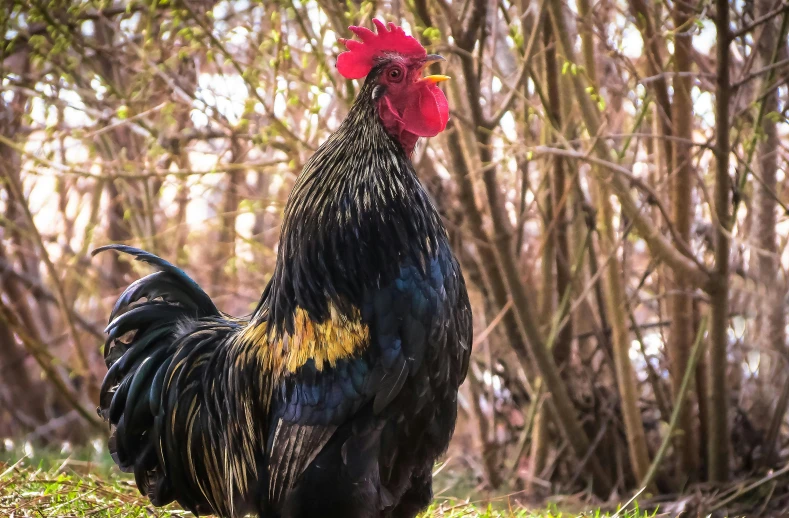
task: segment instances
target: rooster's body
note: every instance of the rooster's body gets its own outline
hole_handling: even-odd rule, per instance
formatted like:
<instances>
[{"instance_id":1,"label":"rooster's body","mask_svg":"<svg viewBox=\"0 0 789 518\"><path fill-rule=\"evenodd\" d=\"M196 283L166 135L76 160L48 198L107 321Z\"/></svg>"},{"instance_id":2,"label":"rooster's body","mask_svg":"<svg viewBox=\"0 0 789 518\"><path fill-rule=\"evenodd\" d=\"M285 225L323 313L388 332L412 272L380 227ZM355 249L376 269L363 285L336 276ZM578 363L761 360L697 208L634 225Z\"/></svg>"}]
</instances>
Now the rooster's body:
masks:
<instances>
[{"instance_id":1,"label":"rooster's body","mask_svg":"<svg viewBox=\"0 0 789 518\"><path fill-rule=\"evenodd\" d=\"M309 161L294 187L286 207L276 269L250 320L235 319L218 311L210 299L185 273L163 260L134 248L112 246L156 267L158 271L132 284L119 299L111 316L105 353L109 370L101 391L100 412L114 427L109 449L122 469L134 472L138 487L158 506L175 500L195 513L237 517L249 513L267 517L412 517L431 501L431 471L435 460L447 447L456 420L457 390L466 372L471 343L471 315L464 281L440 218L415 174L404 139L395 138L379 114L381 64L376 62L346 120Z\"/></svg>"}]
</instances>

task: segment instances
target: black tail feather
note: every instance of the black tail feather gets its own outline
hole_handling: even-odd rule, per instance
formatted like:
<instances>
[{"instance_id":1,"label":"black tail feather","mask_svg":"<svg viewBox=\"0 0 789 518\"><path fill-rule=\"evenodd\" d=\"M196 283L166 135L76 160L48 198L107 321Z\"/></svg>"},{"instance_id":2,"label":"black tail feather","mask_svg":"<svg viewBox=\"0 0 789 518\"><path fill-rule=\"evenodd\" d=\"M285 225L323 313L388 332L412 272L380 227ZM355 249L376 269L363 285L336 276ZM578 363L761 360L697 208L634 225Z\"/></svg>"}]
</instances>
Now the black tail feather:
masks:
<instances>
[{"instance_id":1,"label":"black tail feather","mask_svg":"<svg viewBox=\"0 0 789 518\"><path fill-rule=\"evenodd\" d=\"M176 301L188 306L193 306L197 311L199 316L206 316L219 315L219 312L208 295L201 289L199 285L182 270L171 263L148 252L134 247L116 244L111 244L93 250L92 256L107 250L113 250L131 255L137 260L154 266L163 275L159 276L155 273L137 281L128 287L119 299L113 312L113 317L122 305L126 305L143 297L152 298L162 296L169 301ZM146 290L155 295L158 290L162 290L166 284L172 284L173 289L153 296L145 295Z\"/></svg>"},{"instance_id":2,"label":"black tail feather","mask_svg":"<svg viewBox=\"0 0 789 518\"><path fill-rule=\"evenodd\" d=\"M109 443L110 453L122 471L134 473L136 483L142 494L147 495L155 505L164 505L178 498L185 507L195 510L206 510L205 498L195 496L189 475L181 464L167 466L168 452L162 452L161 434L163 405L168 405L167 398L177 398L181 395L175 391L166 392L167 373L174 358L188 356L190 340L180 340L189 323L201 320L220 321L222 316L206 293L178 267L148 252L124 245L109 245L94 250L93 255L108 249L126 253L158 270L134 282L121 294L112 311L108 327L104 353L108 371L100 389L99 414L112 425L112 433ZM227 337L225 335L210 336L205 340L217 342ZM167 474L166 466L178 473ZM181 370L178 375L183 377L185 370Z\"/></svg>"}]
</instances>

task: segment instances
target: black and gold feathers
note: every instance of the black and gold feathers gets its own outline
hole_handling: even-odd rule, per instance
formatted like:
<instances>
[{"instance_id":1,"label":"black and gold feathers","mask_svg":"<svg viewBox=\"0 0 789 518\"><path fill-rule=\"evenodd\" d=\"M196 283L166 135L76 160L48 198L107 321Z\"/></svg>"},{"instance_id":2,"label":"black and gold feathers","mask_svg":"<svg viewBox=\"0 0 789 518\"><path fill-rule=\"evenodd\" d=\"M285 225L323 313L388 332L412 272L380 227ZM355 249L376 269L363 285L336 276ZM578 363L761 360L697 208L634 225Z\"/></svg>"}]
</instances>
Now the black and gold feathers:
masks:
<instances>
[{"instance_id":1,"label":"black and gold feathers","mask_svg":"<svg viewBox=\"0 0 789 518\"><path fill-rule=\"evenodd\" d=\"M431 501L431 472L434 461L446 448L455 424L458 387L465 376L471 344L471 314L463 278L440 219L401 145L386 132L376 113L378 68L372 70L343 125L318 149L301 174L287 204L275 272L251 318L242 320L221 313L195 282L174 265L141 250L117 245L102 248L128 253L157 271L133 283L120 297L111 314L105 353L108 371L101 390L99 412L112 426L110 449L118 466L134 473L138 487L156 506L175 501L196 514L240 516L250 513L266 517L336 516L341 517L413 516Z\"/></svg>"}]
</instances>

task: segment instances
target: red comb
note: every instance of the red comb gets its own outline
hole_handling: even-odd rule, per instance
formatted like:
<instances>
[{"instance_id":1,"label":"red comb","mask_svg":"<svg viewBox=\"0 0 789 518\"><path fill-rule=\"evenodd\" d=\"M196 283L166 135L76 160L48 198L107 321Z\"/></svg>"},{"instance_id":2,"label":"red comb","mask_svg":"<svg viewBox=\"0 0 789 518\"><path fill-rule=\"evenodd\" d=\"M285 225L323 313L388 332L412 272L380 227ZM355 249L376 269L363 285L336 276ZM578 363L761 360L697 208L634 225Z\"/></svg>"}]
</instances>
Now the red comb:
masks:
<instances>
[{"instance_id":1,"label":"red comb","mask_svg":"<svg viewBox=\"0 0 789 518\"><path fill-rule=\"evenodd\" d=\"M337 68L341 75L349 79L358 79L366 76L373 67L375 58L386 52L392 52L411 57L422 57L427 54L425 49L415 38L406 34L402 28L390 22L388 26L378 19L372 19L377 29L377 34L364 27L350 26L349 30L355 34L361 41L340 38L339 41L349 50L339 55L337 61Z\"/></svg>"}]
</instances>

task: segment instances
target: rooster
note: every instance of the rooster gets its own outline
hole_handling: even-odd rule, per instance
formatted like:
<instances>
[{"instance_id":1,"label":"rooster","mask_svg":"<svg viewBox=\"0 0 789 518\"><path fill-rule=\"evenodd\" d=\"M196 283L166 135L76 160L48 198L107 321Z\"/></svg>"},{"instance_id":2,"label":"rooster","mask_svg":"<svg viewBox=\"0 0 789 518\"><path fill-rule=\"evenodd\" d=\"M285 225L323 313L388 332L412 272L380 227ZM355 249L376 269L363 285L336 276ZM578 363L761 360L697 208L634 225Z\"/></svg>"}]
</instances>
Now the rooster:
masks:
<instances>
[{"instance_id":1,"label":"rooster","mask_svg":"<svg viewBox=\"0 0 789 518\"><path fill-rule=\"evenodd\" d=\"M96 249L123 251L157 270L127 287L112 309L104 352L108 370L100 392L99 413L111 425L110 452L122 471L133 472L138 489L157 507L175 501L196 515L284 517L413 517L431 501L433 463L446 450L456 422L458 388L466 375L472 338L471 312L464 280L441 220L409 160L418 139L443 132L448 120L448 103L437 83L448 78L440 75L422 76L423 68L444 58L428 54L419 42L397 26L374 20L378 33L365 28L349 27L360 40L339 40L349 49L338 56L337 69L346 79L366 79L346 119L306 164L286 204L275 270L254 312L244 320L220 312L206 293L180 269L160 258L131 246L111 245Z\"/></svg>"}]
</instances>

